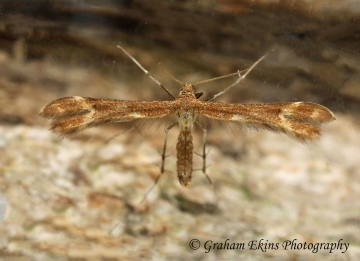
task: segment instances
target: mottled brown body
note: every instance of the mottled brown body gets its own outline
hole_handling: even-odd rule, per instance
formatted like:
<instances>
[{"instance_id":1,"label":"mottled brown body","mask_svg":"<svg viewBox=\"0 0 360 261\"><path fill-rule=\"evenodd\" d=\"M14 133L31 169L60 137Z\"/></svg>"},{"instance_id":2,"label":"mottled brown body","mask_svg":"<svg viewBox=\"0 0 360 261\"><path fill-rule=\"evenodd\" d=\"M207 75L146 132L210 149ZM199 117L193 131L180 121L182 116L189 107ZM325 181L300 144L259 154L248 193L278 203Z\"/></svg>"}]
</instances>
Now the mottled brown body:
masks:
<instances>
[{"instance_id":1,"label":"mottled brown body","mask_svg":"<svg viewBox=\"0 0 360 261\"><path fill-rule=\"evenodd\" d=\"M192 134L190 130L188 129L184 129L186 130L180 130L176 147L177 153L177 173L180 184L185 187L189 187L188 186L191 180L192 175L193 159L193 149Z\"/></svg>"},{"instance_id":2,"label":"mottled brown body","mask_svg":"<svg viewBox=\"0 0 360 261\"><path fill-rule=\"evenodd\" d=\"M180 129L180 131L176 148L177 152L177 173L180 184L185 187L188 187L192 177L193 149L192 134L191 132L195 121L198 114L194 108L194 106L198 101L194 93L192 86L188 84L184 86L180 92L179 96L173 101L179 103L180 107L177 111L177 119Z\"/></svg>"},{"instance_id":3,"label":"mottled brown body","mask_svg":"<svg viewBox=\"0 0 360 261\"><path fill-rule=\"evenodd\" d=\"M302 142L310 141L320 135L320 125L331 121L335 119L334 114L327 108L318 104L306 102L273 103L263 104L228 104L209 102L241 81L260 60L259 60L237 81L218 94L205 101L198 100L201 94L194 95L194 86L208 81L200 82L196 84L183 84L179 94L173 101L132 101L86 98L76 96L62 98L46 104L40 112L40 116L51 119L52 130L63 137L83 130L87 128L113 122L125 122L140 119L160 118L171 114L176 116L180 131L177 144L177 174L181 185L187 187L191 181L193 158L192 130L197 117L201 115L213 119L239 123L250 128L258 129L263 128L271 131L284 133ZM130 55L126 51L119 47L147 74L160 86L173 96L163 85L156 80ZM204 164L203 171L205 174L205 144L203 151ZM163 155L164 164L166 143L165 143ZM163 163L161 168L163 174ZM173 126L171 125L166 132Z\"/></svg>"}]
</instances>

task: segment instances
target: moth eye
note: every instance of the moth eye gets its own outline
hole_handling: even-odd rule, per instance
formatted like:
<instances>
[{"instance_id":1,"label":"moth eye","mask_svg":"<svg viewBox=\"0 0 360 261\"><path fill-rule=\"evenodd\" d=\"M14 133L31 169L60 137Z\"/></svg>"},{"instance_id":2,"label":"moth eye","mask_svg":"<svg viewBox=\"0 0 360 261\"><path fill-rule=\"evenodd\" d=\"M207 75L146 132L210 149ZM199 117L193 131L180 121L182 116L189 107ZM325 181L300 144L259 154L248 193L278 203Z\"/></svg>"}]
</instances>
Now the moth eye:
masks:
<instances>
[{"instance_id":1,"label":"moth eye","mask_svg":"<svg viewBox=\"0 0 360 261\"><path fill-rule=\"evenodd\" d=\"M195 95L196 99L199 99L203 94L203 92L199 92L201 93L196 93Z\"/></svg>"}]
</instances>

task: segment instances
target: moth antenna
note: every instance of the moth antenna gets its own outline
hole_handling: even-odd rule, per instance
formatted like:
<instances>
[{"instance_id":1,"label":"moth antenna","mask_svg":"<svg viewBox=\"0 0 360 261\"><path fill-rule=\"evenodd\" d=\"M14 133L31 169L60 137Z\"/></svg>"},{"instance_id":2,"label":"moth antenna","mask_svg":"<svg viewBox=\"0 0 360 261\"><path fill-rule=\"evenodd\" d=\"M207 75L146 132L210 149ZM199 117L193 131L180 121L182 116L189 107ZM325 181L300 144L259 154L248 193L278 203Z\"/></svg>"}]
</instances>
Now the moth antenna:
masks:
<instances>
[{"instance_id":1,"label":"moth antenna","mask_svg":"<svg viewBox=\"0 0 360 261\"><path fill-rule=\"evenodd\" d=\"M158 85L163 89L172 97L175 99L176 97L161 83L150 74L136 59L123 48L119 45L117 45L117 48L121 49L140 69L151 79Z\"/></svg>"},{"instance_id":2,"label":"moth antenna","mask_svg":"<svg viewBox=\"0 0 360 261\"><path fill-rule=\"evenodd\" d=\"M165 70L160 66L158 66L160 70L166 74L175 81L182 85L183 87L185 84L183 82L176 78Z\"/></svg>"}]
</instances>

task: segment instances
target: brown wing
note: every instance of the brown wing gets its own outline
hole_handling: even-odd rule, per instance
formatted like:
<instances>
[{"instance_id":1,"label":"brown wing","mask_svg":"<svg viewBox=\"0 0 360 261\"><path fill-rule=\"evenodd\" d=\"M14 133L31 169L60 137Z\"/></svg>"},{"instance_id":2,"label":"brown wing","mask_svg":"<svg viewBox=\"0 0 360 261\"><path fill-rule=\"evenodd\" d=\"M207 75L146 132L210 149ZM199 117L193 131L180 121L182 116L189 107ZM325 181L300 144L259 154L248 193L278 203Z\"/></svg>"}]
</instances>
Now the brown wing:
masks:
<instances>
[{"instance_id":1,"label":"brown wing","mask_svg":"<svg viewBox=\"0 0 360 261\"><path fill-rule=\"evenodd\" d=\"M152 102L140 101L128 101L105 99L99 99L74 96L72 97L65 97L51 102L43 107L39 115L45 118L53 120L51 129L56 133L62 136L66 136L83 130L87 128L109 123L124 122L131 121L137 119L144 119L159 118L174 113L178 107L175 101L156 101Z\"/></svg>"},{"instance_id":2,"label":"brown wing","mask_svg":"<svg viewBox=\"0 0 360 261\"><path fill-rule=\"evenodd\" d=\"M213 119L237 122L251 128L263 128L277 132L282 132L302 142L313 139L320 135L319 125L329 122L335 119L334 114L327 108L318 104L306 102L294 102L292 103L279 103L257 104L232 104L210 103L198 103L197 108L199 114Z\"/></svg>"}]
</instances>

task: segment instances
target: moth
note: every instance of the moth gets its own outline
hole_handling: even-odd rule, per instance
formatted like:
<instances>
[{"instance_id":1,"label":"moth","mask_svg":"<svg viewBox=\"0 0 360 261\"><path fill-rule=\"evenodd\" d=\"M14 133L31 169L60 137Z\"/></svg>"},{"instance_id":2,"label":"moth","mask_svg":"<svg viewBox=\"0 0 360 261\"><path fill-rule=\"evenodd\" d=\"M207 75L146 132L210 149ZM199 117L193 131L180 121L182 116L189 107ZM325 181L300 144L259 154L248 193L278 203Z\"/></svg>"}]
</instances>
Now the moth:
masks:
<instances>
[{"instance_id":1,"label":"moth","mask_svg":"<svg viewBox=\"0 0 360 261\"><path fill-rule=\"evenodd\" d=\"M226 75L192 84L186 84L170 75L173 79L181 84L181 88L177 97L145 70L138 61L120 46L118 46L138 67L174 99L170 101L133 101L110 99L101 99L77 96L60 98L45 105L40 112L40 116L51 120L51 130L61 136L67 136L84 130L88 128L110 123L127 122L139 119L155 119L171 115L175 115L176 121L165 129L166 134L173 126L178 125L180 130L176 147L177 153L177 174L180 184L184 187L188 187L191 181L193 169L193 140L192 133L195 123L203 130L203 166L202 171L206 176L206 166L205 162L206 156L205 143L207 130L196 120L199 115L209 118L222 121L235 122L254 129L264 129L285 134L301 142L306 142L317 138L320 134L320 125L335 120L333 112L321 105L309 102L289 102L257 104L227 104L211 102L216 98L224 93L242 81L250 72L266 55L262 57L247 70ZM200 84L235 75L240 76L235 82L222 91L203 101L199 99L203 93L195 93L195 87ZM165 137L160 175L164 173L164 168L166 145L166 135Z\"/></svg>"}]
</instances>

